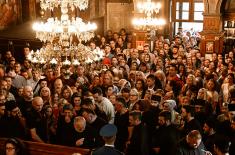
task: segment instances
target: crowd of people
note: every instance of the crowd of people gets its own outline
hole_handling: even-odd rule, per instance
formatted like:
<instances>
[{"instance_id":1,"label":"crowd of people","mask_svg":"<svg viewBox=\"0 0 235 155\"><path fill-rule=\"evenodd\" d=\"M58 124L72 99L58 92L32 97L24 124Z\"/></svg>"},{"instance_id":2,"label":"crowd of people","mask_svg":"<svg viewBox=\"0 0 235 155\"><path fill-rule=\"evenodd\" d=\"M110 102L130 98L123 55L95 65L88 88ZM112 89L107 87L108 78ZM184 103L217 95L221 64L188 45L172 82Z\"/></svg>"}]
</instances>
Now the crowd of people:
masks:
<instances>
[{"instance_id":1,"label":"crowd of people","mask_svg":"<svg viewBox=\"0 0 235 155\"><path fill-rule=\"evenodd\" d=\"M17 60L11 51L5 51L0 68L0 137L16 137L24 140L85 148L94 150L104 145L115 148L118 154L135 155L194 155L214 154L218 155L228 153L235 154L235 76L235 48L225 53L213 53L211 60L204 57L199 48L200 36L193 36L190 32L177 34L171 41L159 35L154 42L154 49L150 50L149 44L145 44L141 50L132 47L132 35L128 34L124 28L118 32L108 31L106 36L97 36L88 43L91 49L100 48L105 53L102 61L67 68L59 64L53 67L48 64L41 68L36 68L27 58L31 47L24 47L24 56ZM104 137L105 132L99 132L107 123L116 125L115 134L115 140L109 136ZM111 140L114 144L105 144Z\"/></svg>"}]
</instances>

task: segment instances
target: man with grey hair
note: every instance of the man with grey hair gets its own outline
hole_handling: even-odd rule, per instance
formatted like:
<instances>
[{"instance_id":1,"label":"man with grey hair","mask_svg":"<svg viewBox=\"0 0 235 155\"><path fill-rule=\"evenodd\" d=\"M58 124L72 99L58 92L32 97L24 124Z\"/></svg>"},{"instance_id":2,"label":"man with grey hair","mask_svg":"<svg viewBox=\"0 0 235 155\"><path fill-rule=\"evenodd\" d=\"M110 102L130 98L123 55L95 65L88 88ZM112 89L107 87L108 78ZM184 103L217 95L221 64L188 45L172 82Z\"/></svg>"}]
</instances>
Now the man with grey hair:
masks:
<instances>
[{"instance_id":1,"label":"man with grey hair","mask_svg":"<svg viewBox=\"0 0 235 155\"><path fill-rule=\"evenodd\" d=\"M74 129L73 137L71 137L72 142L72 146L76 146L89 149L93 149L93 148L97 147L96 144L96 139L94 133L95 132L93 128L87 124L85 118L81 116L78 116L74 118L74 124L73 122L74 128Z\"/></svg>"},{"instance_id":2,"label":"man with grey hair","mask_svg":"<svg viewBox=\"0 0 235 155\"><path fill-rule=\"evenodd\" d=\"M132 111L133 107L135 104L139 99L139 94L137 90L138 89L133 88L135 89L131 89L130 92L130 101L128 106L130 107L128 107L129 111Z\"/></svg>"}]
</instances>

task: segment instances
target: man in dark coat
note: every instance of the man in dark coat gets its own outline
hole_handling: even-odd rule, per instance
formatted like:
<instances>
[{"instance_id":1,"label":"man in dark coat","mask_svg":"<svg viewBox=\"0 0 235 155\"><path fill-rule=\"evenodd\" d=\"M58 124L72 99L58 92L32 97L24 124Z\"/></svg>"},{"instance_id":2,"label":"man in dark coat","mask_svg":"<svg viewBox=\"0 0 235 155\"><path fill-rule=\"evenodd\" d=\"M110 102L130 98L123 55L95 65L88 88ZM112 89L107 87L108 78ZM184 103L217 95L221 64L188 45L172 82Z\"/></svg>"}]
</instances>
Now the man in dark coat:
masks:
<instances>
[{"instance_id":1,"label":"man in dark coat","mask_svg":"<svg viewBox=\"0 0 235 155\"><path fill-rule=\"evenodd\" d=\"M26 115L26 119L27 127L29 128L30 132L31 140L32 140L36 142L46 143L48 139L48 135L47 133L48 129L47 122L45 115L42 109L43 105L43 101L41 97L34 97L32 103L32 107L28 112Z\"/></svg>"},{"instance_id":2,"label":"man in dark coat","mask_svg":"<svg viewBox=\"0 0 235 155\"><path fill-rule=\"evenodd\" d=\"M116 99L115 108L116 111L114 123L117 127L118 131L116 137L115 146L118 150L123 152L125 150L125 146L126 142L128 139L128 134L129 116L129 112L127 108L125 108L125 99L123 97L119 97Z\"/></svg>"},{"instance_id":3,"label":"man in dark coat","mask_svg":"<svg viewBox=\"0 0 235 155\"><path fill-rule=\"evenodd\" d=\"M0 125L1 131L0 136L5 137L15 137L23 139L26 138L26 134L25 119L21 114L20 110L15 101L11 100L13 101L7 101L5 104L7 114L2 118L2 124Z\"/></svg>"},{"instance_id":4,"label":"man in dark coat","mask_svg":"<svg viewBox=\"0 0 235 155\"><path fill-rule=\"evenodd\" d=\"M100 147L104 145L104 142L102 138L99 134L99 132L103 126L107 124L107 122L101 118L97 116L95 112L92 110L87 108L83 108L81 111L82 116L86 119L87 124L89 124L94 130L94 132L96 140L96 144L99 148Z\"/></svg>"},{"instance_id":5,"label":"man in dark coat","mask_svg":"<svg viewBox=\"0 0 235 155\"><path fill-rule=\"evenodd\" d=\"M96 142L95 133L94 129L87 124L85 118L81 116L78 116L74 118L74 122L73 123L74 127L74 131L71 133L73 133L71 137L71 142L72 146L77 146L82 148L91 149L95 148L96 146Z\"/></svg>"},{"instance_id":6,"label":"man in dark coat","mask_svg":"<svg viewBox=\"0 0 235 155\"><path fill-rule=\"evenodd\" d=\"M146 125L141 121L141 112L138 112L134 111L130 113L129 118L130 128L129 132L130 136L129 135L130 139L127 143L127 150L126 155L148 155L149 153L149 141L147 129ZM131 129L132 128L134 129Z\"/></svg>"},{"instance_id":7,"label":"man in dark coat","mask_svg":"<svg viewBox=\"0 0 235 155\"><path fill-rule=\"evenodd\" d=\"M74 146L71 141L72 141L71 139L73 136L74 127L73 123L74 121L73 110L73 106L70 104L65 104L63 107L63 115L60 115L58 119L56 135L57 140L57 144L61 145L70 146Z\"/></svg>"},{"instance_id":8,"label":"man in dark coat","mask_svg":"<svg viewBox=\"0 0 235 155\"><path fill-rule=\"evenodd\" d=\"M123 153L119 151L114 148L114 144L116 137L117 129L115 125L111 124L106 124L108 125L103 126L100 131L99 134L101 135L105 142L105 145L100 148L99 148L93 152L92 151L92 155L123 155Z\"/></svg>"},{"instance_id":9,"label":"man in dark coat","mask_svg":"<svg viewBox=\"0 0 235 155\"><path fill-rule=\"evenodd\" d=\"M197 130L201 133L203 133L202 130L202 128L199 121L194 117L195 111L193 106L189 105L184 105L181 109L181 115L183 119L185 122L183 126L182 133L183 137L189 133L189 132L193 130Z\"/></svg>"},{"instance_id":10,"label":"man in dark coat","mask_svg":"<svg viewBox=\"0 0 235 155\"><path fill-rule=\"evenodd\" d=\"M205 147L202 141L202 137L199 131L197 130L191 130L193 131L189 132L187 136L180 142L179 147L177 151L176 155L205 155L207 151L205 151Z\"/></svg>"},{"instance_id":11,"label":"man in dark coat","mask_svg":"<svg viewBox=\"0 0 235 155\"><path fill-rule=\"evenodd\" d=\"M173 124L171 124L171 112L167 111L162 111L159 115L158 121L160 126L156 131L154 135L153 136L153 149L157 155L175 155L175 153L177 149L177 144L180 137L180 133L179 132Z\"/></svg>"}]
</instances>

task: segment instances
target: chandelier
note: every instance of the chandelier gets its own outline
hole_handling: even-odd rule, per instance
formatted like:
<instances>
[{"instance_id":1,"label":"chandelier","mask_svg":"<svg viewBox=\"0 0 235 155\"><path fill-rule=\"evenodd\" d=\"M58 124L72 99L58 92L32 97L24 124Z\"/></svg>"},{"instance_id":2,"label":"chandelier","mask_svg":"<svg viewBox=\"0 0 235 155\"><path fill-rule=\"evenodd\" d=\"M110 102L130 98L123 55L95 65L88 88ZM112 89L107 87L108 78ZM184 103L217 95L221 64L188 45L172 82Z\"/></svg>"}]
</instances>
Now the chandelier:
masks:
<instances>
[{"instance_id":1,"label":"chandelier","mask_svg":"<svg viewBox=\"0 0 235 155\"><path fill-rule=\"evenodd\" d=\"M137 3L137 7L140 11L142 13L144 12L147 16L151 16L154 12L157 14L158 14L161 7L161 5L162 4L153 2L150 0L145 1L147 2L139 2Z\"/></svg>"},{"instance_id":2,"label":"chandelier","mask_svg":"<svg viewBox=\"0 0 235 155\"><path fill-rule=\"evenodd\" d=\"M88 42L92 37L93 39L94 35L93 31L97 28L96 24L88 22L88 24L84 23L81 18L77 17L76 18L72 17L72 20L69 20L67 15L66 17L61 17L61 20L58 20L58 18L48 18L47 22L46 23L40 22L42 23L34 23L33 28L36 32L36 38L43 42L47 42L48 41L52 43L55 39L59 39L57 40L64 46L68 46L71 44L73 37L76 37L79 41L83 41Z\"/></svg>"},{"instance_id":3,"label":"chandelier","mask_svg":"<svg viewBox=\"0 0 235 155\"><path fill-rule=\"evenodd\" d=\"M77 17L70 17L68 14L69 7L70 8L78 7L79 9L83 9L88 7L88 0L41 0L41 5L42 9L52 9L57 6L57 8L59 4L61 8L61 15L60 21L57 17L53 18L49 18L48 17L47 22L33 23L33 28L36 32L36 38L43 42L48 42L48 41L52 43L53 41L57 40L64 46L69 46L71 43L73 37L75 37L80 41L84 41L86 42L95 36L93 31L97 28L96 24L88 22L86 25L81 18Z\"/></svg>"},{"instance_id":4,"label":"chandelier","mask_svg":"<svg viewBox=\"0 0 235 155\"><path fill-rule=\"evenodd\" d=\"M45 63L49 63L54 68L57 64L61 64L67 68L68 68L72 65L76 67L80 64L84 64L91 63L94 61L100 61L103 57L103 52L99 48L93 49L89 47L82 44L83 40L85 43L94 37L94 31L97 27L96 24L88 22L89 23L84 23L80 17L71 17L69 13L68 14L69 9L74 10L74 8L78 8L82 11L88 7L88 0L40 0L40 5L43 10L50 9L52 12L55 7L60 7L61 13L61 18L55 17L48 18L46 22L38 22L33 24L33 28L36 33L36 38L45 43L40 50L33 51L29 54L28 58L35 66L42 67Z\"/></svg>"},{"instance_id":5,"label":"chandelier","mask_svg":"<svg viewBox=\"0 0 235 155\"><path fill-rule=\"evenodd\" d=\"M144 17L140 18L134 18L132 21L132 23L136 29L140 30L152 30L156 29L160 26L161 26L165 24L165 20L154 16L159 14L160 7L161 9L161 5L162 4L153 2L150 0L145 1L147 2L138 2L137 5L137 9L138 9L140 13L144 13Z\"/></svg>"},{"instance_id":6,"label":"chandelier","mask_svg":"<svg viewBox=\"0 0 235 155\"><path fill-rule=\"evenodd\" d=\"M47 10L48 9L52 10L56 7L63 6L67 6L71 8L73 10L75 8L79 8L81 10L86 10L84 9L88 8L88 1L90 0L40 0L40 6L43 10Z\"/></svg>"},{"instance_id":7,"label":"chandelier","mask_svg":"<svg viewBox=\"0 0 235 155\"><path fill-rule=\"evenodd\" d=\"M157 29L158 26L161 26L165 24L165 20L161 19L154 18L148 17L146 18L137 18L133 19L132 23L134 24L135 28L140 30L140 29L144 30L148 30Z\"/></svg>"},{"instance_id":8,"label":"chandelier","mask_svg":"<svg viewBox=\"0 0 235 155\"><path fill-rule=\"evenodd\" d=\"M58 44L53 44L47 43L49 44L45 44L40 50L33 51L33 49L28 56L28 59L37 67L41 68L45 63L49 63L53 69L56 65L61 63L65 68L69 68L72 64L75 68L76 67L81 64L83 65L92 63L94 61L99 61L103 58L104 52L98 48L92 50L91 48L80 43L77 45L72 45L67 48L64 48Z\"/></svg>"}]
</instances>

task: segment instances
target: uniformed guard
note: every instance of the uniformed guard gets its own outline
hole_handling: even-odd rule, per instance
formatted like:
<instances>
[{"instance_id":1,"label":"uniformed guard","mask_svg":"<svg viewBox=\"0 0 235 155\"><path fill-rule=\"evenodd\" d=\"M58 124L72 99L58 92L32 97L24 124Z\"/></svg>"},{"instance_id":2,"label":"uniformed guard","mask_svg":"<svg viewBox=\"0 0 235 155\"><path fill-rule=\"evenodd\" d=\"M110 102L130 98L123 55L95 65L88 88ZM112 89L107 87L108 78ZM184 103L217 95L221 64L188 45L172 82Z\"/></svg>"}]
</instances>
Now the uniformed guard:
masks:
<instances>
[{"instance_id":1,"label":"uniformed guard","mask_svg":"<svg viewBox=\"0 0 235 155\"><path fill-rule=\"evenodd\" d=\"M92 151L92 155L123 155L123 153L114 148L114 143L116 138L117 128L115 125L111 124L106 124L108 125L103 126L100 131L99 134L101 135L105 142L105 145L97 149L93 152Z\"/></svg>"}]
</instances>

